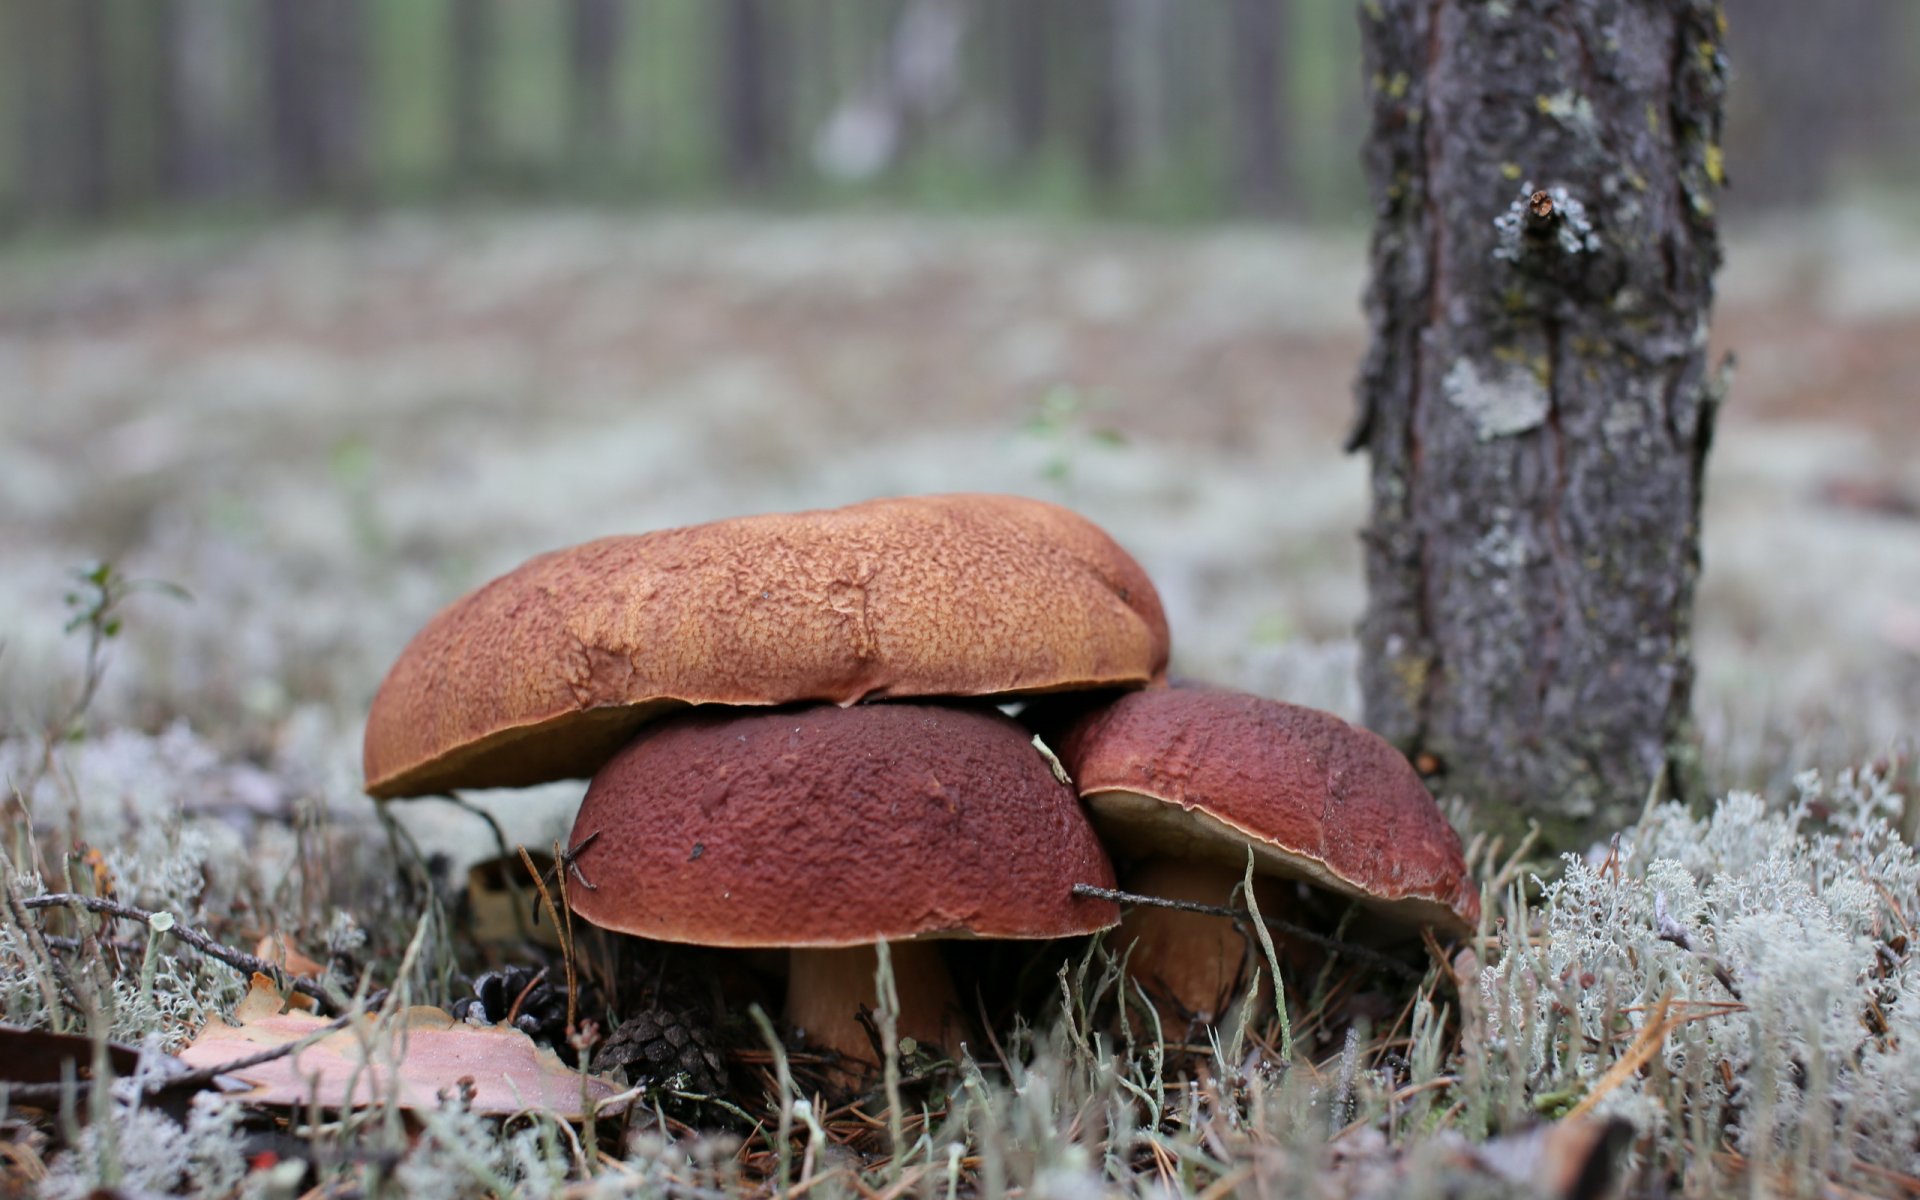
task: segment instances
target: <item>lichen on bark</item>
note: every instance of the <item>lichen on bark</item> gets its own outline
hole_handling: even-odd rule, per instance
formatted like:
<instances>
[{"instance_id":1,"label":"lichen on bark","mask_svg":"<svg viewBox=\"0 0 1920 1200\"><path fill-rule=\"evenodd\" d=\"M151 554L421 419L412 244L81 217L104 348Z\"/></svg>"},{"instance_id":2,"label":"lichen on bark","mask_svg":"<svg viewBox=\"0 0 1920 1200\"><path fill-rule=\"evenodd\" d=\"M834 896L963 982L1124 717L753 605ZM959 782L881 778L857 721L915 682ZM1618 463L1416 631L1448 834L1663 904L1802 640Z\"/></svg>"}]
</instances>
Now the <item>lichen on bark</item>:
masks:
<instances>
[{"instance_id":1,"label":"lichen on bark","mask_svg":"<svg viewBox=\"0 0 1920 1200\"><path fill-rule=\"evenodd\" d=\"M1689 795L1690 614L1697 571L1701 479L1719 386L1706 361L1705 329L1719 253L1713 201L1723 181L1718 145L1725 72L1720 9L1702 0L1376 0L1360 10L1373 110L1365 158L1374 208L1369 351L1358 380L1359 415L1349 447L1368 451L1373 469L1362 680L1367 722L1435 772L1435 791L1467 796L1485 827L1514 830L1535 818L1563 846L1635 814L1652 786Z\"/></svg>"}]
</instances>

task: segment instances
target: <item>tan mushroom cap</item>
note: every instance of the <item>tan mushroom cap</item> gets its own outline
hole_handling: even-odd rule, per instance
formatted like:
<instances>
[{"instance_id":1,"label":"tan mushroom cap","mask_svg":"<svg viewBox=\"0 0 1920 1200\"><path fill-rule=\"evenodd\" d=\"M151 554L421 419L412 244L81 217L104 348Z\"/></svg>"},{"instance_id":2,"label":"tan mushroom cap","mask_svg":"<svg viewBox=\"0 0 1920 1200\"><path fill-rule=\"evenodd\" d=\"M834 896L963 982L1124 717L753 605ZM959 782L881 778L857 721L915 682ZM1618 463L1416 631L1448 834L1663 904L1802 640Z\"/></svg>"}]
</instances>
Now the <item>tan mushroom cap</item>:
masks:
<instances>
[{"instance_id":1,"label":"tan mushroom cap","mask_svg":"<svg viewBox=\"0 0 1920 1200\"><path fill-rule=\"evenodd\" d=\"M760 516L598 541L537 557L442 610L406 647L374 698L363 749L367 792L382 799L465 788L518 786L591 774L654 715L688 704L770 705L932 696L1000 696L1143 684L1165 671L1169 634L1158 596L1142 569L1099 528L1063 507L1008 495L951 495L876 500L840 509Z\"/></svg>"},{"instance_id":2,"label":"tan mushroom cap","mask_svg":"<svg viewBox=\"0 0 1920 1200\"><path fill-rule=\"evenodd\" d=\"M1113 887L1113 869L1075 796L1018 723L991 710L900 702L844 708L821 706L768 712L702 711L677 716L650 727L595 776L571 832L576 864L591 889L572 879L567 896L574 911L598 926L650 938L719 947L844 947L924 937L1051 938L1092 932L1118 923L1116 904L1072 895L1074 883Z\"/></svg>"},{"instance_id":3,"label":"tan mushroom cap","mask_svg":"<svg viewBox=\"0 0 1920 1200\"><path fill-rule=\"evenodd\" d=\"M1405 758L1383 739L1329 713L1234 691L1210 688L1162 687L1125 696L1080 718L1061 739L1060 754L1110 844L1138 853L1216 860L1237 872L1250 844L1261 872L1304 880L1363 901L1408 923L1430 923L1461 933L1478 923L1479 892L1468 874L1459 839Z\"/></svg>"}]
</instances>

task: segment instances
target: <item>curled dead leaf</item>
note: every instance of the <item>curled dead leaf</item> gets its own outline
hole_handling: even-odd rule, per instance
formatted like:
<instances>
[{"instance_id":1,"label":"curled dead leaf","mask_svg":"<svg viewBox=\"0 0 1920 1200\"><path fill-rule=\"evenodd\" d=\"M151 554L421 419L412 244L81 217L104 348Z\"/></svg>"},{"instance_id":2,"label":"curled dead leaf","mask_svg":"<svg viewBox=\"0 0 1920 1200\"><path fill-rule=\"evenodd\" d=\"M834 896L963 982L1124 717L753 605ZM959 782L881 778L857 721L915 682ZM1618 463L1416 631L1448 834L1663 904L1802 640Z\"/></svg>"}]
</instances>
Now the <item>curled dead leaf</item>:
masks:
<instances>
[{"instance_id":1,"label":"curled dead leaf","mask_svg":"<svg viewBox=\"0 0 1920 1200\"><path fill-rule=\"evenodd\" d=\"M326 969L323 965L295 948L284 933L272 933L261 938L255 948L255 955L281 968L290 974L317 979L324 977Z\"/></svg>"}]
</instances>

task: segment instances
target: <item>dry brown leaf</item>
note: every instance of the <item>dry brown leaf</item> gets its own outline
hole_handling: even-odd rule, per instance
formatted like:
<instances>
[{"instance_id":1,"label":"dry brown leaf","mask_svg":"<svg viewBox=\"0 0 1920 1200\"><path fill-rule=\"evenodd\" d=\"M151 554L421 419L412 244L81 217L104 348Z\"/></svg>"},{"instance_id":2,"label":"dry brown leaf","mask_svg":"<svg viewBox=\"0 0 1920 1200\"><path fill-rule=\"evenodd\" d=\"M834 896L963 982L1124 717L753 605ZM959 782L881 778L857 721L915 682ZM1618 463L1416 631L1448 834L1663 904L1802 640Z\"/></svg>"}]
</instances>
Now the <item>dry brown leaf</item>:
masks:
<instances>
[{"instance_id":1,"label":"dry brown leaf","mask_svg":"<svg viewBox=\"0 0 1920 1200\"><path fill-rule=\"evenodd\" d=\"M286 1006L284 997L279 993L273 980L264 974L256 972L251 976L249 991L236 1007L235 1018L239 1024L245 1025L280 1014Z\"/></svg>"},{"instance_id":2,"label":"dry brown leaf","mask_svg":"<svg viewBox=\"0 0 1920 1200\"><path fill-rule=\"evenodd\" d=\"M255 948L255 955L294 975L318 979L325 977L326 967L295 948L284 933L272 933L261 938Z\"/></svg>"},{"instance_id":3,"label":"dry brown leaf","mask_svg":"<svg viewBox=\"0 0 1920 1200\"><path fill-rule=\"evenodd\" d=\"M325 979L325 967L294 948L284 934L274 933L261 937L254 950L255 956L271 963L291 975L320 980ZM309 1011L317 1007L313 997L295 991L286 997L287 1006Z\"/></svg>"},{"instance_id":4,"label":"dry brown leaf","mask_svg":"<svg viewBox=\"0 0 1920 1200\"><path fill-rule=\"evenodd\" d=\"M471 1080L471 1110L491 1116L538 1110L570 1121L583 1118L585 1102L605 1100L617 1092L609 1082L568 1069L553 1053L510 1026L480 1027L456 1023L443 1009L416 1006L388 1016L364 1015L286 1056L231 1072L253 1088L231 1097L249 1104L357 1108L389 1103L410 1109L437 1107ZM283 1002L269 982L256 975L253 988L236 1013L239 1025L214 1019L179 1056L191 1066L217 1068L275 1047L320 1034L331 1023L303 1012L277 1013Z\"/></svg>"}]
</instances>

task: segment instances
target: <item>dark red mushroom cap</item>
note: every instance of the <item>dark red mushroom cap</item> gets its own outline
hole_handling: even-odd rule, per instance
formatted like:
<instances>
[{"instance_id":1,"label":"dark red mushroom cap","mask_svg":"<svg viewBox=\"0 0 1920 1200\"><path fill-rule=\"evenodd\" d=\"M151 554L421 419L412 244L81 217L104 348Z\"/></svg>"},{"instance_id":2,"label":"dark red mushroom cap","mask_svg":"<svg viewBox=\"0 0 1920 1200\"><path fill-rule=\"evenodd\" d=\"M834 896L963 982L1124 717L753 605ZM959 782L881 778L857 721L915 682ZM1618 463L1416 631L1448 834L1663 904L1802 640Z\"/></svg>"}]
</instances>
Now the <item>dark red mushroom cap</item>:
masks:
<instances>
[{"instance_id":1,"label":"dark red mushroom cap","mask_svg":"<svg viewBox=\"0 0 1920 1200\"><path fill-rule=\"evenodd\" d=\"M703 710L666 719L647 729L594 777L571 834L580 870L593 888L571 881L568 896L574 910L597 926L656 939L728 947L839 947L918 937L1052 938L1096 931L1119 921L1116 904L1071 895L1074 883L1113 887L1112 867L1077 800L1019 724L991 710L925 704L891 703L757 712Z\"/></svg>"},{"instance_id":2,"label":"dark red mushroom cap","mask_svg":"<svg viewBox=\"0 0 1920 1200\"><path fill-rule=\"evenodd\" d=\"M1407 761L1385 740L1330 713L1224 689L1174 687L1132 693L1079 718L1060 741L1060 755L1110 845L1170 857L1214 858L1239 868L1250 844L1262 872L1307 880L1406 919L1463 931L1478 923L1479 892L1468 874L1459 839Z\"/></svg>"},{"instance_id":3,"label":"dark red mushroom cap","mask_svg":"<svg viewBox=\"0 0 1920 1200\"><path fill-rule=\"evenodd\" d=\"M1062 507L1013 496L952 495L875 500L841 509L751 517L593 542L538 557L455 602L431 621L402 652L373 701L363 746L366 788L380 799L590 776L650 718L692 703L769 706L813 700L847 704L878 698L1002 696L1145 684L1165 670L1169 638L1159 599L1142 569L1098 527Z\"/></svg>"}]
</instances>

